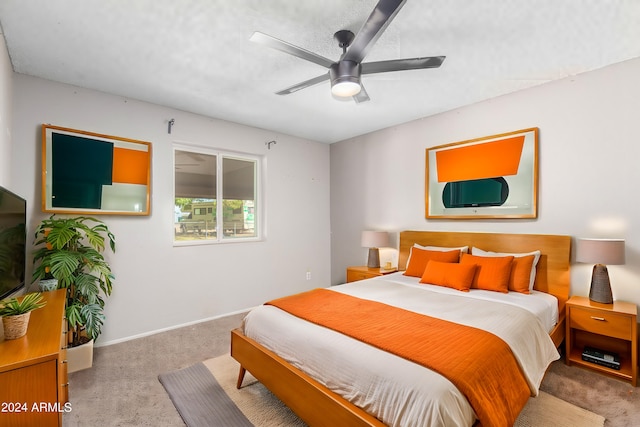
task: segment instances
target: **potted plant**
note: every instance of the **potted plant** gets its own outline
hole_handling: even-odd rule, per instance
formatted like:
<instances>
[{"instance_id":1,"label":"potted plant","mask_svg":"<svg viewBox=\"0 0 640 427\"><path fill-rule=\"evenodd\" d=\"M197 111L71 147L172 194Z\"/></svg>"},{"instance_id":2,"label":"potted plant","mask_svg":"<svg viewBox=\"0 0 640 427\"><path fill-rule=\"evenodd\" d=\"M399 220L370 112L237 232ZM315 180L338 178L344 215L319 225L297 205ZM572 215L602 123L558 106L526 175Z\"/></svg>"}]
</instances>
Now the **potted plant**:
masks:
<instances>
[{"instance_id":1,"label":"potted plant","mask_svg":"<svg viewBox=\"0 0 640 427\"><path fill-rule=\"evenodd\" d=\"M104 298L111 294L114 277L109 264L105 259L103 254L106 248L105 242L108 238L110 250L115 253L115 238L104 222L91 217L84 216L64 218L53 215L40 223L35 232L35 250L33 254L34 268L31 281L49 278L57 279L57 289L67 288L66 318L68 323L69 350L86 343L91 343L91 351L88 355L92 358L92 343L100 335L105 318L104 313ZM76 370L72 365L72 350L69 354L69 372Z\"/></svg>"},{"instance_id":2,"label":"potted plant","mask_svg":"<svg viewBox=\"0 0 640 427\"><path fill-rule=\"evenodd\" d=\"M14 297L6 300L0 301L0 315L3 321L4 333L5 339L9 340L20 338L26 334L30 317L31 311L43 307L47 303L42 301L42 295L39 293L30 293L19 299Z\"/></svg>"}]
</instances>

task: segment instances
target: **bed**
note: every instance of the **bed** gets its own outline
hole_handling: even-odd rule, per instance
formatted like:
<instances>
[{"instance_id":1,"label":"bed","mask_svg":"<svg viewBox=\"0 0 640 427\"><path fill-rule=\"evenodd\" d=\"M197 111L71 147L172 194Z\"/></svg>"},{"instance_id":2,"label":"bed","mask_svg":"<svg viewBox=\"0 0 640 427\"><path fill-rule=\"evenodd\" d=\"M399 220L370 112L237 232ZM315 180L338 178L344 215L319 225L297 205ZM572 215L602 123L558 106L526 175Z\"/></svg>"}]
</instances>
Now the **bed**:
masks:
<instances>
[{"instance_id":1,"label":"bed","mask_svg":"<svg viewBox=\"0 0 640 427\"><path fill-rule=\"evenodd\" d=\"M445 378L429 369L357 341L350 337L309 323L269 305L256 308L248 315L242 328L231 332L231 354L241 365L238 383L240 388L245 370L250 372L304 420L309 425L381 426L386 425L472 425L476 422L476 413L460 392ZM568 298L570 279L570 238L566 236L520 234L404 231L400 233L399 266L403 271L414 245L453 248L465 246L500 253L526 253L537 250L541 253L536 268L534 291L529 295L515 295L517 299L531 301L538 295L551 308L541 314L523 314L538 318L528 324L539 323L547 343L534 345L544 349L536 367L525 375L534 396L550 360L558 357L557 350L564 338L565 303ZM333 287L330 292L376 300L420 312L415 306L430 286L424 286L401 272L379 278ZM424 305L439 307L441 299L460 299L461 292L432 286L437 291L424 298ZM360 378L370 378L389 387L387 403L365 383L360 384ZM444 320L461 321L446 309L426 314L430 316L454 316ZM486 310L501 303L480 299ZM515 307L508 309L518 313L529 310ZM550 346L555 352L555 358L549 352ZM393 304L386 299L392 294ZM276 335L269 337L270 331L276 331ZM438 395L431 404L431 395ZM482 316L481 322L486 322L488 317ZM304 328L315 328L316 333ZM515 353L520 352L517 342ZM480 295L482 291L468 294ZM520 341L531 340L521 337Z\"/></svg>"}]
</instances>

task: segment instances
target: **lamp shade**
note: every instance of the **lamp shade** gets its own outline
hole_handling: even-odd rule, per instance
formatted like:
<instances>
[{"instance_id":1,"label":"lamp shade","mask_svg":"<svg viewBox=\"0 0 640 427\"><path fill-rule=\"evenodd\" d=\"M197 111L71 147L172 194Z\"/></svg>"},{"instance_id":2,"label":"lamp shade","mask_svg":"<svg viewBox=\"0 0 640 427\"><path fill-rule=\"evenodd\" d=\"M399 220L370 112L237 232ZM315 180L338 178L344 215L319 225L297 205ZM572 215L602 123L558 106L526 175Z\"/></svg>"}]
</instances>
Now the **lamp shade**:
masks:
<instances>
[{"instance_id":1,"label":"lamp shade","mask_svg":"<svg viewBox=\"0 0 640 427\"><path fill-rule=\"evenodd\" d=\"M387 232L375 231L363 231L361 239L361 246L369 248L377 248L384 247L388 246L389 242L389 236Z\"/></svg>"},{"instance_id":2,"label":"lamp shade","mask_svg":"<svg viewBox=\"0 0 640 427\"><path fill-rule=\"evenodd\" d=\"M380 268L379 252L378 248L388 246L389 242L389 236L387 232L375 231L362 231L361 246L369 248L367 267L372 268Z\"/></svg>"},{"instance_id":3,"label":"lamp shade","mask_svg":"<svg viewBox=\"0 0 640 427\"><path fill-rule=\"evenodd\" d=\"M583 238L577 240L576 253L576 261L582 263L606 264L611 265L620 265L625 263L625 239L599 239Z\"/></svg>"}]
</instances>

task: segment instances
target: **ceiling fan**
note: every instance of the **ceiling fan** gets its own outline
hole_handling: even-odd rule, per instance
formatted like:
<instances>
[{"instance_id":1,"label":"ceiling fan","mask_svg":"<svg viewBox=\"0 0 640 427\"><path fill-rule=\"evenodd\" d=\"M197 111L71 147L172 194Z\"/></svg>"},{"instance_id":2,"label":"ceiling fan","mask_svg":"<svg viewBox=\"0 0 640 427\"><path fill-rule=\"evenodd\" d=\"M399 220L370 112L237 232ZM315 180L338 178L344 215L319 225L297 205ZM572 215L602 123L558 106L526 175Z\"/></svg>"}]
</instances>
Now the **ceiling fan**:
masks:
<instances>
[{"instance_id":1,"label":"ceiling fan","mask_svg":"<svg viewBox=\"0 0 640 427\"><path fill-rule=\"evenodd\" d=\"M366 101L370 99L361 82L361 75L397 71L440 67L446 56L424 57L361 63L371 48L407 0L380 0L369 17L359 31L357 35L348 30L341 30L333 34L343 52L340 58L337 62L263 33L255 32L249 40L281 51L328 68L328 73L302 82L277 92L278 95L287 95L330 79L332 94L339 97L352 97L358 103Z\"/></svg>"}]
</instances>

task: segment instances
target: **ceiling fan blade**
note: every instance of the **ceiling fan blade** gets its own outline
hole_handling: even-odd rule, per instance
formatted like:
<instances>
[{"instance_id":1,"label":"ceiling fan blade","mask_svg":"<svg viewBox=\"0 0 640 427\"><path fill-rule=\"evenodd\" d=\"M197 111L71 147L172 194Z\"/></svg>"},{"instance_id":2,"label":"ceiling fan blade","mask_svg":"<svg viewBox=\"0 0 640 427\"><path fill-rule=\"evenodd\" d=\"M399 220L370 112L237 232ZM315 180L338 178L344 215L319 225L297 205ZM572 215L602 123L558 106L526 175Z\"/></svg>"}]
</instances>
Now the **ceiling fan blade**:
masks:
<instances>
[{"instance_id":1,"label":"ceiling fan blade","mask_svg":"<svg viewBox=\"0 0 640 427\"><path fill-rule=\"evenodd\" d=\"M328 68L335 62L329 59L276 38L260 32L254 32L250 39L250 41L267 46L269 47L283 52L306 60Z\"/></svg>"},{"instance_id":2,"label":"ceiling fan blade","mask_svg":"<svg viewBox=\"0 0 640 427\"><path fill-rule=\"evenodd\" d=\"M364 87L361 82L361 88L360 92L353 96L353 100L358 104L364 102L369 101L370 99Z\"/></svg>"},{"instance_id":3,"label":"ceiling fan blade","mask_svg":"<svg viewBox=\"0 0 640 427\"><path fill-rule=\"evenodd\" d=\"M315 85L324 81L329 80L329 76L328 72L322 75L302 82L290 87L277 92L275 94L281 95L285 95L290 94L305 88Z\"/></svg>"},{"instance_id":4,"label":"ceiling fan blade","mask_svg":"<svg viewBox=\"0 0 640 427\"><path fill-rule=\"evenodd\" d=\"M392 20L402 7L407 0L380 0L367 20L357 34L346 52L342 55L341 60L348 60L360 63L367 54L369 50L381 35Z\"/></svg>"},{"instance_id":5,"label":"ceiling fan blade","mask_svg":"<svg viewBox=\"0 0 640 427\"><path fill-rule=\"evenodd\" d=\"M446 57L444 56L437 56L433 57L429 57L413 58L393 60L381 61L360 64L362 65L361 74L367 74L380 73L396 71L431 68L435 68L440 67Z\"/></svg>"}]
</instances>

